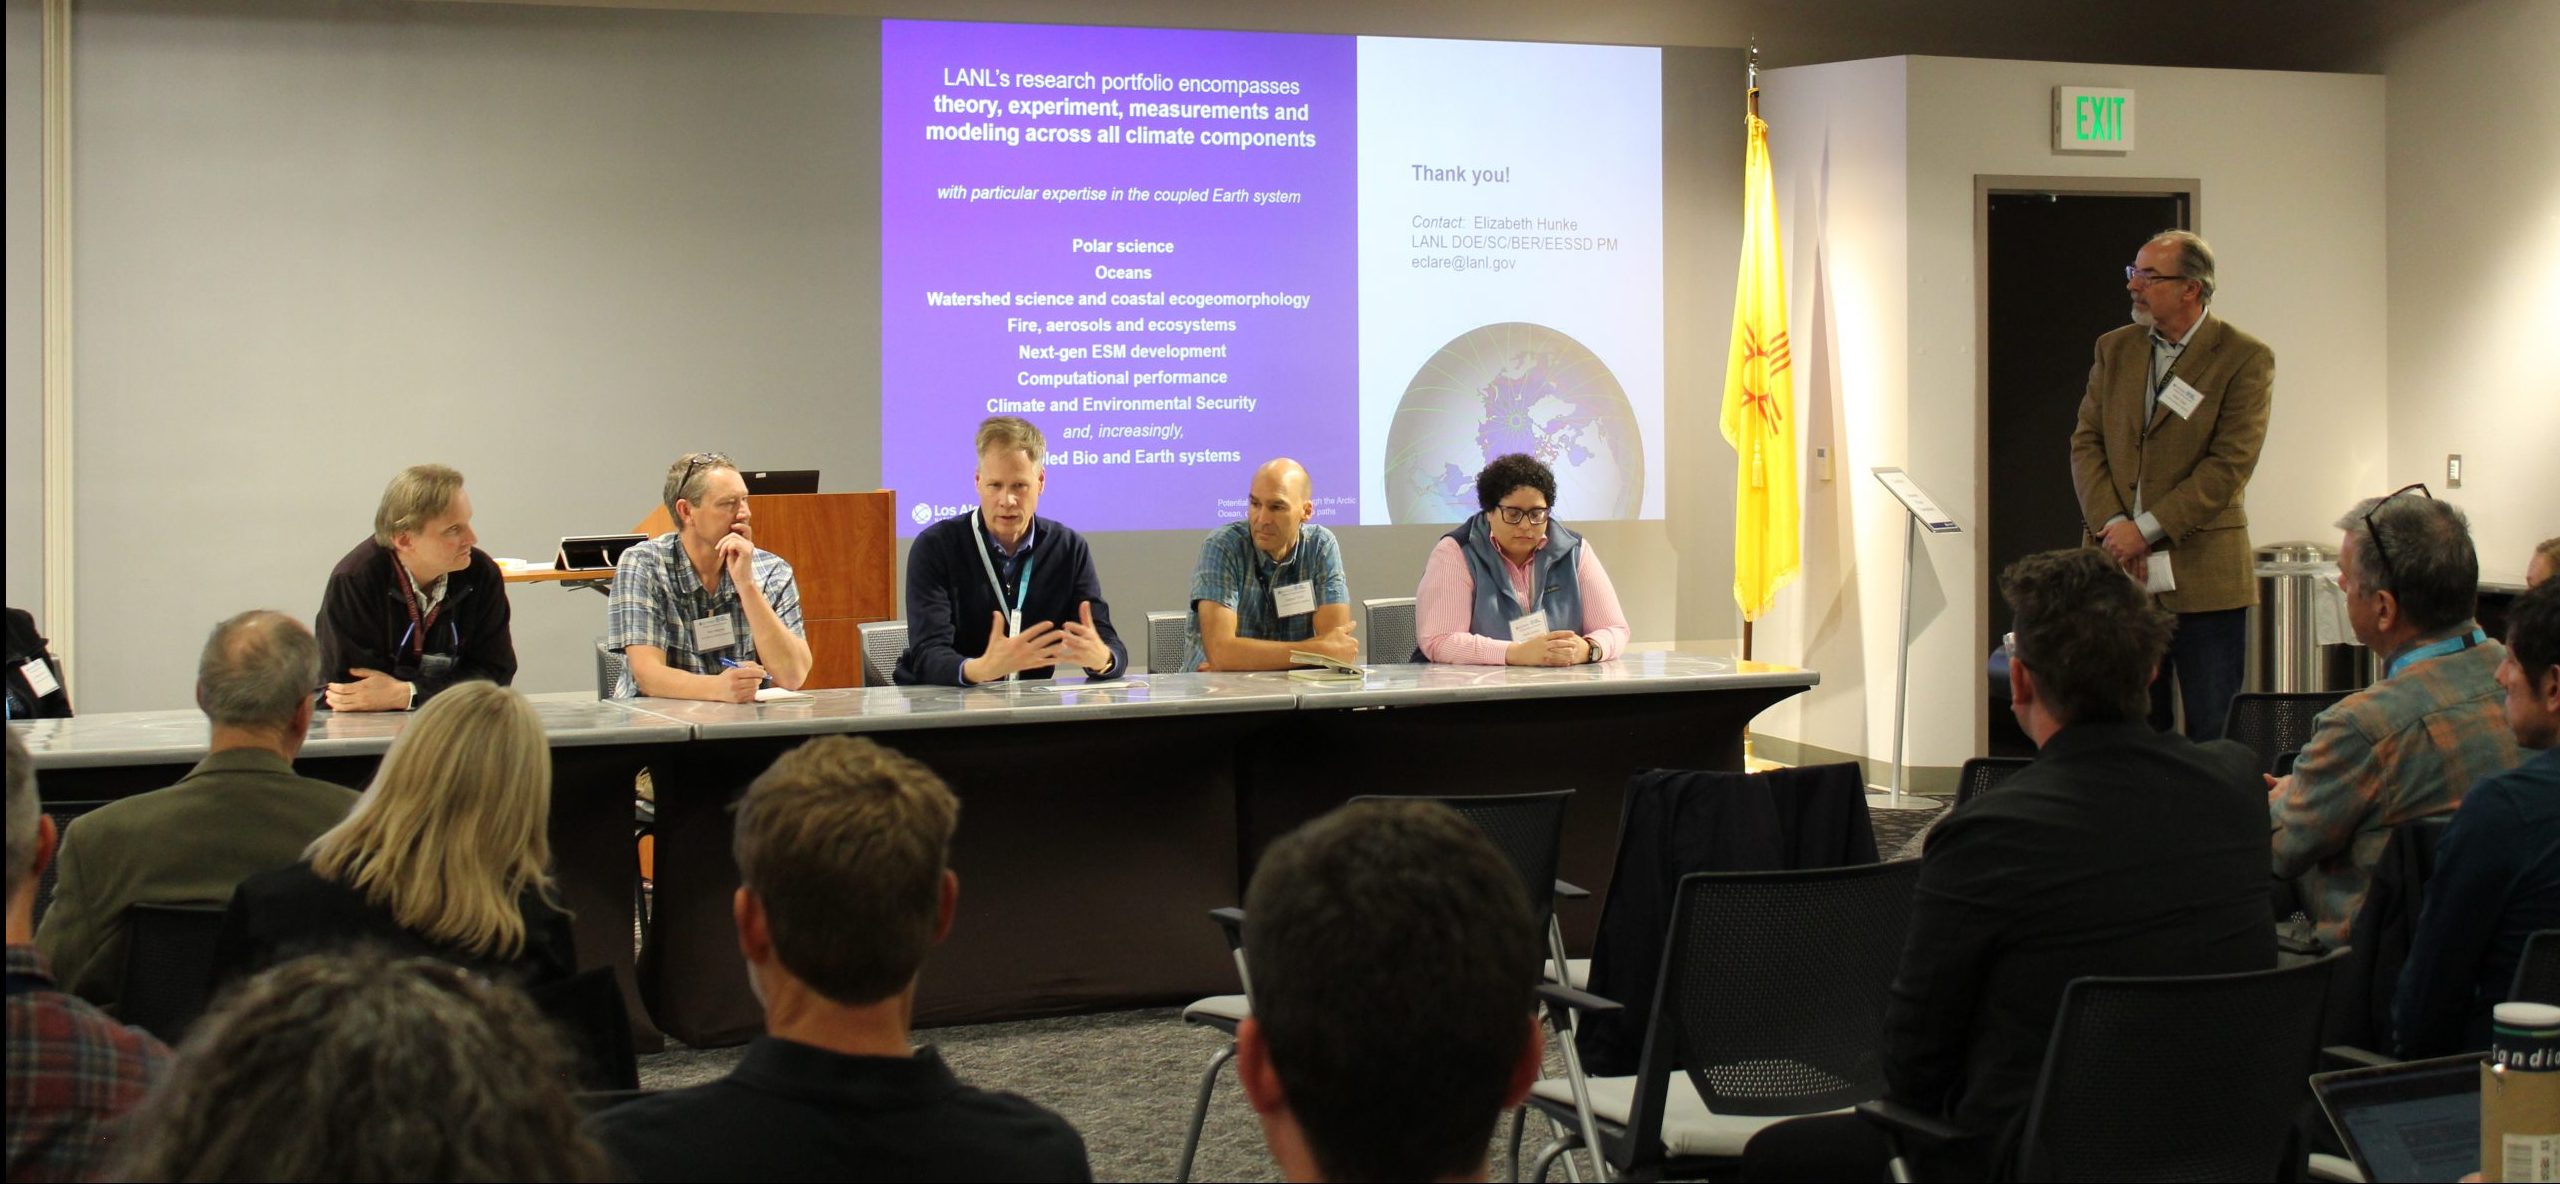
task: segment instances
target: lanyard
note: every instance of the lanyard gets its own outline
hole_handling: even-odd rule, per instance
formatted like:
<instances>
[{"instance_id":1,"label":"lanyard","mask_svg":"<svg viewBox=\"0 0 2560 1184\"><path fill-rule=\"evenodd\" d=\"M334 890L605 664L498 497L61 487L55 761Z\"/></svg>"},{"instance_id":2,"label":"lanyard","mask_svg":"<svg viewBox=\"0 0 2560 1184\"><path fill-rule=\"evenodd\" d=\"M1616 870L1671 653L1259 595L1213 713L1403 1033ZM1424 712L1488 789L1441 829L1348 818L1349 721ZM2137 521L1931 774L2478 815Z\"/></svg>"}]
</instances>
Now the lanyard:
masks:
<instances>
[{"instance_id":1,"label":"lanyard","mask_svg":"<svg viewBox=\"0 0 2560 1184\"><path fill-rule=\"evenodd\" d=\"M440 602L422 616L418 601L418 594L414 581L403 562L395 554L394 565L402 583L404 607L407 611L410 623L401 640L395 648L409 649L413 656L422 659L427 637L444 605Z\"/></svg>"},{"instance_id":2,"label":"lanyard","mask_svg":"<svg viewBox=\"0 0 2560 1184\"><path fill-rule=\"evenodd\" d=\"M1019 633L1021 628L1022 603L1026 599L1034 565L1034 554L1028 549L1022 556L1020 573L1017 585L1018 595L1009 602L984 541L984 533L980 523L980 512L974 509L971 513L972 537L1000 610L1006 613L1010 632Z\"/></svg>"},{"instance_id":3,"label":"lanyard","mask_svg":"<svg viewBox=\"0 0 2560 1184\"><path fill-rule=\"evenodd\" d=\"M2487 640L2485 632L2476 627L2463 635L2444 639L2412 649L2391 660L2386 666L2384 678L2392 677L2407 667L2421 661L2469 649Z\"/></svg>"}]
</instances>

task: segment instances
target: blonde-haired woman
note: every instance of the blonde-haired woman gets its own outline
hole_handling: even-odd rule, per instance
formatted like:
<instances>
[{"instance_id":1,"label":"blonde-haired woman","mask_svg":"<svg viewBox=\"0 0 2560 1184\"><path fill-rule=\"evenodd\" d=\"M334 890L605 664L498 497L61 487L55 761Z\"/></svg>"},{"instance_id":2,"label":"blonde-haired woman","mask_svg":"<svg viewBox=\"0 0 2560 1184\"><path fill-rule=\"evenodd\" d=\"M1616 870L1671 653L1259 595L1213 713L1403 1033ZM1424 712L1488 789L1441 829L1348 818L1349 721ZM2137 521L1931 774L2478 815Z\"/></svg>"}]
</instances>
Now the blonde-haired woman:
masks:
<instances>
[{"instance_id":1,"label":"blonde-haired woman","mask_svg":"<svg viewBox=\"0 0 2560 1184\"><path fill-rule=\"evenodd\" d=\"M452 687L428 703L391 747L370 786L345 820L313 841L300 863L245 880L229 904L215 953L215 981L226 981L305 953L371 944L398 954L426 954L484 971L510 972L528 987L567 978L576 970L570 919L556 901L546 869L551 766L546 739L534 709L522 696L492 683L474 682Z\"/></svg>"}]
</instances>

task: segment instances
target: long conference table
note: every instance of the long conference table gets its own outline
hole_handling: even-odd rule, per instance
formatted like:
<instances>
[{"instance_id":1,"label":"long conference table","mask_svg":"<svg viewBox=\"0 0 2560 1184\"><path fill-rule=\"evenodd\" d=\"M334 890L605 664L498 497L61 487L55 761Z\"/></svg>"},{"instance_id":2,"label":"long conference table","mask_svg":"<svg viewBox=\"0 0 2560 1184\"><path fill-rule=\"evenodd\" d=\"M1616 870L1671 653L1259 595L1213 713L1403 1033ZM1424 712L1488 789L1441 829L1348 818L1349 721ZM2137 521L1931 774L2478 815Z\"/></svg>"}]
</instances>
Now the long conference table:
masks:
<instances>
[{"instance_id":1,"label":"long conference table","mask_svg":"<svg viewBox=\"0 0 2560 1184\"><path fill-rule=\"evenodd\" d=\"M916 1001L919 1024L967 1022L1179 1001L1233 990L1234 968L1206 910L1237 903L1261 853L1278 836L1354 796L1578 790L1566 819L1563 876L1605 895L1626 780L1643 768L1741 769L1744 727L1765 707L1817 684L1814 671L1682 652L1644 651L1601 665L1554 668L1375 665L1359 681L1311 682L1280 673L1134 675L1117 681L843 689L762 704L599 700L583 692L531 695L554 747L552 846L582 965L615 966L646 1041L661 1030L697 1047L742 1042L762 1027L735 943L730 808L748 783L782 752L818 734L864 734L924 761L963 802L952 862L961 879L960 907L950 938L929 957ZM48 801L109 799L170 784L207 750L204 718L192 712L150 712L13 723L30 745ZM408 717L320 714L297 767L306 774L361 788ZM654 903L641 955L633 959L632 778L645 767L656 788ZM1568 944L1586 950L1598 909L1567 911Z\"/></svg>"}]
</instances>

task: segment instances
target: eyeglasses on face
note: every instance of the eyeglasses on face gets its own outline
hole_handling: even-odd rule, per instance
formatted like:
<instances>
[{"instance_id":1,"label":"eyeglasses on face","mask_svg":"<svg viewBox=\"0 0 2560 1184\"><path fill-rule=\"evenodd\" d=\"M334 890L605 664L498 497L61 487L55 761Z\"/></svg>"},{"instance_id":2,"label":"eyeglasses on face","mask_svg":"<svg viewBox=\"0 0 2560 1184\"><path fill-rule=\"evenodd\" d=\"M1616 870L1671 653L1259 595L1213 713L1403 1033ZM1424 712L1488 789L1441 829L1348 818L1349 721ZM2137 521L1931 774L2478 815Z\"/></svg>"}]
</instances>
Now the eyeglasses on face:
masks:
<instances>
[{"instance_id":1,"label":"eyeglasses on face","mask_svg":"<svg viewBox=\"0 0 2560 1184\"><path fill-rule=\"evenodd\" d=\"M2182 280L2189 278L2182 275L2154 273L2148 269L2132 266L2123 268L2125 277L2129 281L2138 281L2146 285L2157 282Z\"/></svg>"},{"instance_id":2,"label":"eyeglasses on face","mask_svg":"<svg viewBox=\"0 0 2560 1184\"><path fill-rule=\"evenodd\" d=\"M2419 496L2432 500L2432 495L2425 483L2414 483L2403 487L2380 499L2361 518L2362 525L2373 546L2375 555L2384 577L2381 587L2392 587L2396 582L2396 571L2390 560L2380 532L2374 519L2384 506L2400 496L2414 492Z\"/></svg>"},{"instance_id":3,"label":"eyeglasses on face","mask_svg":"<svg viewBox=\"0 0 2560 1184\"><path fill-rule=\"evenodd\" d=\"M1550 511L1548 507L1528 508L1502 505L1495 508L1502 521L1511 525L1521 525L1524 521L1531 525L1543 526L1548 522Z\"/></svg>"}]
</instances>

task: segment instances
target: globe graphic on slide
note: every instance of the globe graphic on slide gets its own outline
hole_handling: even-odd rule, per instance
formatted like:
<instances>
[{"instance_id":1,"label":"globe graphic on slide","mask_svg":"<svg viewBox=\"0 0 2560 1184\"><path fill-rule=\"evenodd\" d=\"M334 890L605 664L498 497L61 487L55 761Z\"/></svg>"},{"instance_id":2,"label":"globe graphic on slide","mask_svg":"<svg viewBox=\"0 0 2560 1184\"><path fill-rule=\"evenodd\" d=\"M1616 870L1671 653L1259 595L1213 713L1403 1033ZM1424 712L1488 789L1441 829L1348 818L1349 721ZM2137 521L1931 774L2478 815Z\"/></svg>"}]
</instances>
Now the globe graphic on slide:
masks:
<instances>
[{"instance_id":1,"label":"globe graphic on slide","mask_svg":"<svg viewBox=\"0 0 2560 1184\"><path fill-rule=\"evenodd\" d=\"M1474 485L1476 474L1488 461L1511 452L1527 453L1547 464L1556 476L1558 515L1568 519L1630 519L1639 515L1645 480L1645 456L1638 421L1620 384L1601 360L1579 341L1552 328L1522 321L1479 326L1445 344L1423 364L1406 387L1388 433L1385 475L1392 523L1456 523L1479 511Z\"/></svg>"}]
</instances>

